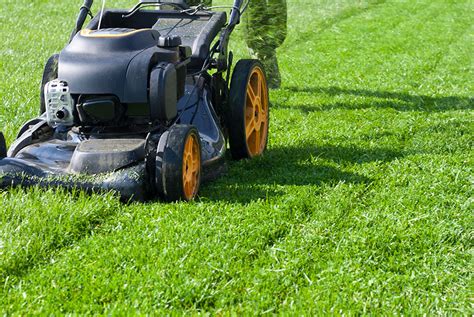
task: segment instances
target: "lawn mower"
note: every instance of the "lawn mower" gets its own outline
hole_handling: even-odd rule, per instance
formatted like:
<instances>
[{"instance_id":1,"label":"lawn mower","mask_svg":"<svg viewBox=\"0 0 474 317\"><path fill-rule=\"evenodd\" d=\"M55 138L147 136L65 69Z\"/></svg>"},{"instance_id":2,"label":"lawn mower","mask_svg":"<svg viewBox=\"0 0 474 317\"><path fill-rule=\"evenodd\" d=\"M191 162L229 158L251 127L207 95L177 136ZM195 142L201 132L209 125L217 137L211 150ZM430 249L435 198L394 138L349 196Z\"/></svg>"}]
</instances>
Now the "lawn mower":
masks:
<instances>
[{"instance_id":1,"label":"lawn mower","mask_svg":"<svg viewBox=\"0 0 474 317\"><path fill-rule=\"evenodd\" d=\"M227 144L233 159L253 158L263 153L267 144L269 120L268 88L264 68L258 60L239 60L233 67L233 54L228 50L229 39L248 4L241 0L234 0L228 19L227 14L202 5L189 7L184 0L142 1L129 10L103 9L93 17L91 10L93 0L84 0L68 44L61 52L50 57L45 66L40 91L40 115L26 122L20 129L16 139L7 150L4 137L0 132L0 187L39 185L43 187L60 186L90 191L115 190L125 200L148 200L158 197L167 201L192 200L198 193L201 182L215 178L224 171ZM87 16L91 16L90 23L83 29Z\"/></svg>"}]
</instances>

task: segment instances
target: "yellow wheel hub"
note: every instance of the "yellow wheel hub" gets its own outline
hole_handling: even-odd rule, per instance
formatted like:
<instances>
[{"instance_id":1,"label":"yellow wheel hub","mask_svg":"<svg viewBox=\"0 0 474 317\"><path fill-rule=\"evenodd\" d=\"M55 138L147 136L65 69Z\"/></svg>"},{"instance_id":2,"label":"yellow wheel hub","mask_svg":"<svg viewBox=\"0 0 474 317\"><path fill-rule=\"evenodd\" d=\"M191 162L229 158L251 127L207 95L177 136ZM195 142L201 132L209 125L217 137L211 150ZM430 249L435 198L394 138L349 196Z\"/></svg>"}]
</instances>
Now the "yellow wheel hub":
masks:
<instances>
[{"instance_id":1,"label":"yellow wheel hub","mask_svg":"<svg viewBox=\"0 0 474 317\"><path fill-rule=\"evenodd\" d=\"M199 188L200 166L200 155L199 144L196 136L193 134L187 138L184 150L183 157L183 188L186 200L192 200L197 193Z\"/></svg>"},{"instance_id":2,"label":"yellow wheel hub","mask_svg":"<svg viewBox=\"0 0 474 317\"><path fill-rule=\"evenodd\" d=\"M257 156L263 153L266 145L268 134L268 95L267 85L263 71L260 67L255 67L252 71L247 85L245 113L245 125L247 146L250 156Z\"/></svg>"}]
</instances>

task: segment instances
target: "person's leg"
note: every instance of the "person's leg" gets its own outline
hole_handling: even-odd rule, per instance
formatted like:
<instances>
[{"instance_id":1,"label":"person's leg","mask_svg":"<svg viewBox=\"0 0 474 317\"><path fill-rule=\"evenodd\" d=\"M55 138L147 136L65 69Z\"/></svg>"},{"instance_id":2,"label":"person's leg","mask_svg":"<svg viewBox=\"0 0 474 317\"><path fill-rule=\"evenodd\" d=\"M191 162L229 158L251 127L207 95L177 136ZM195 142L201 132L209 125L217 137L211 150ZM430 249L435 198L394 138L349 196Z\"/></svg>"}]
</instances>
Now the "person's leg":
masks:
<instances>
[{"instance_id":1,"label":"person's leg","mask_svg":"<svg viewBox=\"0 0 474 317\"><path fill-rule=\"evenodd\" d=\"M251 0L247 13L246 36L247 44L255 56L261 60L265 67L270 88L278 88L281 83L281 79L276 54L276 50L285 40L287 32L287 7L286 0Z\"/></svg>"}]
</instances>

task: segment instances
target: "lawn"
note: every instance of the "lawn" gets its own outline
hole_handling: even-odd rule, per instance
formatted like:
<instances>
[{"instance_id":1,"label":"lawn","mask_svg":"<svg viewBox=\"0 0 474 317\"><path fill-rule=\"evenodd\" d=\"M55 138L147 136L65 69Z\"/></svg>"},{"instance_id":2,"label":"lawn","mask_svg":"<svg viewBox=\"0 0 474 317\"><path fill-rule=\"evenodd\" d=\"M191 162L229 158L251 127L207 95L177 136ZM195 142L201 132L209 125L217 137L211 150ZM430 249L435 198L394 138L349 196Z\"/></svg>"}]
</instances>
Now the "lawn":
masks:
<instances>
[{"instance_id":1,"label":"lawn","mask_svg":"<svg viewBox=\"0 0 474 317\"><path fill-rule=\"evenodd\" d=\"M251 161L229 162L229 172L217 181L204 185L196 202L167 204L159 202L122 204L114 194L95 195L52 189L15 189L0 192L0 312L7 315L52 314L140 314L153 313L270 314L472 315L473 275L473 97L474 5L472 1L390 1L342 0L336 1L288 0L288 38L278 52L283 81L282 88L271 92L271 122L269 146L264 156ZM66 44L80 1L24 0L1 0L0 127L10 144L22 123L39 112L38 88L44 62ZM247 55L242 30L238 30L232 44L239 58ZM131 6L133 1L108 1L109 6Z\"/></svg>"}]
</instances>

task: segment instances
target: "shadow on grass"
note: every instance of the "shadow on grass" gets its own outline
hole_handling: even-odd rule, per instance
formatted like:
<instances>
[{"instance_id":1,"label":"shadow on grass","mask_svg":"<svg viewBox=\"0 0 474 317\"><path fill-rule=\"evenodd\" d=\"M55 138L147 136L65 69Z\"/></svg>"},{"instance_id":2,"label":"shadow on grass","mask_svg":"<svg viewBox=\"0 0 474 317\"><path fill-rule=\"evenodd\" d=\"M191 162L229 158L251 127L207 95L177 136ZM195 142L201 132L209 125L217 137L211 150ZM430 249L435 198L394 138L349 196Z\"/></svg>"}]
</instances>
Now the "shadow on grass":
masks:
<instances>
[{"instance_id":1,"label":"shadow on grass","mask_svg":"<svg viewBox=\"0 0 474 317\"><path fill-rule=\"evenodd\" d=\"M299 146L268 149L264 156L256 159L232 162L229 168L229 173L217 181L210 184L202 189L201 194L203 198L215 201L225 201L243 203L248 203L260 199L264 199L283 195L286 191L280 186L316 186L326 184L334 186L340 183L370 184L372 180L366 176L344 170L344 165L360 164L377 161L388 162L404 155L400 152L386 148L364 149L356 147L345 147L328 145L319 147L312 145ZM330 162L324 161L331 161L342 167L336 167Z\"/></svg>"},{"instance_id":2,"label":"shadow on grass","mask_svg":"<svg viewBox=\"0 0 474 317\"><path fill-rule=\"evenodd\" d=\"M336 102L328 104L316 105L307 105L289 106L276 103L274 108L296 109L306 113L336 109L344 109L351 110L371 108L391 108L400 111L413 111L440 112L454 110L474 110L474 98L470 97L451 96L439 97L434 97L423 95L412 95L407 93L383 91L375 91L364 89L345 89L337 87L286 87L281 89L283 92L296 93L311 94L317 97L320 95L326 95L334 97L365 97L368 99L356 99L349 102Z\"/></svg>"}]
</instances>

